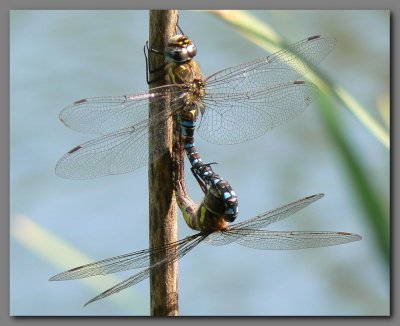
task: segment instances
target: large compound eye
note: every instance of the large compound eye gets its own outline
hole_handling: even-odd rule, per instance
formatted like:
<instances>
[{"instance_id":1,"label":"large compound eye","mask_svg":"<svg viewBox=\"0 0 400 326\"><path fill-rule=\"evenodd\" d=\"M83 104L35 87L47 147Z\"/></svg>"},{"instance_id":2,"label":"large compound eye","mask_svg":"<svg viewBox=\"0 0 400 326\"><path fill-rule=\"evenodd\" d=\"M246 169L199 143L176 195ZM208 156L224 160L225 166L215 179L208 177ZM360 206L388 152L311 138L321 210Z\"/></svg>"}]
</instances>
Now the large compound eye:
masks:
<instances>
[{"instance_id":1,"label":"large compound eye","mask_svg":"<svg viewBox=\"0 0 400 326\"><path fill-rule=\"evenodd\" d=\"M167 47L165 51L165 56L168 61L177 62L179 63L188 61L189 59L190 61L190 57L186 48L176 47Z\"/></svg>"},{"instance_id":2,"label":"large compound eye","mask_svg":"<svg viewBox=\"0 0 400 326\"><path fill-rule=\"evenodd\" d=\"M193 43L186 47L189 57L191 58L195 57L197 53L197 49L196 47Z\"/></svg>"}]
</instances>

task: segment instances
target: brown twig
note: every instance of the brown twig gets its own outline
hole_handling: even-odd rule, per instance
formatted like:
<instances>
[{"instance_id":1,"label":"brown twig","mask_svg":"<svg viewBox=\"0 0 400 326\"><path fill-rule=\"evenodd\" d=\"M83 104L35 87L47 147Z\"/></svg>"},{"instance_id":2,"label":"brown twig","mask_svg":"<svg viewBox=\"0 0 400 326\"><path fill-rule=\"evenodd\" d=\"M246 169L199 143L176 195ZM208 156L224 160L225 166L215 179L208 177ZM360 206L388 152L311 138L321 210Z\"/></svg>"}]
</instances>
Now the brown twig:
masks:
<instances>
[{"instance_id":1,"label":"brown twig","mask_svg":"<svg viewBox=\"0 0 400 326\"><path fill-rule=\"evenodd\" d=\"M172 184L172 162L171 155L173 126L172 119L165 119L165 125L150 126L149 137L149 179L149 219L150 247L157 247L177 241L177 213ZM178 276L177 262L154 268L150 274L150 300L152 316L178 316ZM177 10L150 10L150 31L149 40L150 48L163 51L167 40L174 35L177 22ZM150 52L149 57L149 67L152 71L164 64L164 56ZM149 105L149 118L165 109L165 106ZM151 84L151 87L163 85L167 82L165 72L163 78ZM168 254L165 252L151 257L151 263L162 259ZM158 156L160 151L164 152L168 147L168 154ZM162 70L155 75L163 74ZM161 157L153 160L153 157Z\"/></svg>"}]
</instances>

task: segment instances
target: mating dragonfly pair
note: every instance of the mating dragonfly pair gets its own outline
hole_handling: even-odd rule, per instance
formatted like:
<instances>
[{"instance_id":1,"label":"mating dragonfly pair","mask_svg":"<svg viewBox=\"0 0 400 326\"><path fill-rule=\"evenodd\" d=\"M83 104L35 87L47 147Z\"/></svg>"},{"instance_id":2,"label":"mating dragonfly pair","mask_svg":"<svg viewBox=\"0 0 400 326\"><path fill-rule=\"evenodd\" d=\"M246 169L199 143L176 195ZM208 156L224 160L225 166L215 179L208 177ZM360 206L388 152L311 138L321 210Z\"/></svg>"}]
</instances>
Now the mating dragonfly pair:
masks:
<instances>
[{"instance_id":1,"label":"mating dragonfly pair","mask_svg":"<svg viewBox=\"0 0 400 326\"><path fill-rule=\"evenodd\" d=\"M179 188L179 180L174 180L178 202L186 222L191 228L201 232L173 243L103 260L75 268L54 276L50 280L61 280L74 279L138 268L143 270L92 299L87 304L118 292L147 278L153 268L176 261L203 241L212 245L225 245L233 242L256 249L297 249L330 246L361 240L360 235L343 232L307 232L262 230L266 225L282 220L321 198L323 194L309 196L236 224L230 224L238 214L237 198L229 183L218 176L209 165L203 163L194 144L194 131L197 119L200 115L197 133L210 142L220 144L234 144L258 137L275 127L297 116L311 103L318 93L316 85L298 79L308 72L311 66L317 64L331 52L336 42L334 38L317 36L310 37L270 56L220 71L204 79L194 58L197 51L195 46L186 36L177 35L170 39L164 53L167 63L166 68L172 84L151 89L142 93L117 97L101 97L80 100L65 108L60 115L61 121L67 126L82 132L97 133L103 136L76 147L63 156L56 166L56 173L63 177L74 179L86 179L132 171L148 163L148 128L163 128L166 119L178 119L182 129L185 150L195 175L205 193L205 200L197 207ZM168 97L170 110L166 108L152 118L148 119L148 103L162 104ZM164 259L151 264L150 256L168 250L169 254Z\"/></svg>"}]
</instances>

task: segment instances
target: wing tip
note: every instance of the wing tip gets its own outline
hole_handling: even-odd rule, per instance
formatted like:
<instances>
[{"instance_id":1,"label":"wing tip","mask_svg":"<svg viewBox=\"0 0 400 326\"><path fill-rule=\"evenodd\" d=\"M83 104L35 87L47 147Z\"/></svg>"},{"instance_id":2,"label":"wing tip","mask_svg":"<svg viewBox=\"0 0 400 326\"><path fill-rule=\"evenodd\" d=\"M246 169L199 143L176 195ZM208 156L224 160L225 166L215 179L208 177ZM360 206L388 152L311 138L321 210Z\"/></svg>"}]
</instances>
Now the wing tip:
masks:
<instances>
[{"instance_id":1,"label":"wing tip","mask_svg":"<svg viewBox=\"0 0 400 326\"><path fill-rule=\"evenodd\" d=\"M96 301L94 297L93 299L91 299L85 303L82 307L84 308L90 304L91 303L95 301Z\"/></svg>"},{"instance_id":2,"label":"wing tip","mask_svg":"<svg viewBox=\"0 0 400 326\"><path fill-rule=\"evenodd\" d=\"M317 200L322 198L326 195L323 193L319 193L305 197L305 199L312 199Z\"/></svg>"},{"instance_id":3,"label":"wing tip","mask_svg":"<svg viewBox=\"0 0 400 326\"><path fill-rule=\"evenodd\" d=\"M345 236L349 236L351 239L351 241L358 241L362 240L362 236L358 234L347 232L338 232L338 234Z\"/></svg>"},{"instance_id":4,"label":"wing tip","mask_svg":"<svg viewBox=\"0 0 400 326\"><path fill-rule=\"evenodd\" d=\"M60 274L57 274L53 276L50 278L49 277L49 281L60 281L64 279L61 277L63 273L58 273Z\"/></svg>"}]
</instances>

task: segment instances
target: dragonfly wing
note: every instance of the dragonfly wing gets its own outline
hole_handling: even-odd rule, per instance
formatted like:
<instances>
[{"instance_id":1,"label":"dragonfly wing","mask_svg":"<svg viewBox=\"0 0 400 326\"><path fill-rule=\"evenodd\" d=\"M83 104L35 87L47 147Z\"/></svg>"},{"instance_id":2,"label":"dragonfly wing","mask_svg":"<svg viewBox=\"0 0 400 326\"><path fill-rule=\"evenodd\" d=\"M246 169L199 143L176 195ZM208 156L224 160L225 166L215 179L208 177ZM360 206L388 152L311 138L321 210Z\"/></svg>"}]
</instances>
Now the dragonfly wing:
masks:
<instances>
[{"instance_id":1,"label":"dragonfly wing","mask_svg":"<svg viewBox=\"0 0 400 326\"><path fill-rule=\"evenodd\" d=\"M264 134L268 131L299 115L316 97L318 93L318 89L314 84L302 81L294 81L283 84L265 87L261 87L251 80L247 79L244 84L249 84L247 89L243 89L239 92L233 91L219 90L221 93L208 94L204 101L206 109L201 119L198 130L199 135L206 140L212 143L221 144L235 144L256 138Z\"/></svg>"},{"instance_id":2,"label":"dragonfly wing","mask_svg":"<svg viewBox=\"0 0 400 326\"><path fill-rule=\"evenodd\" d=\"M236 241L237 237L241 235L235 236L234 233L230 233L226 231L217 231L212 233L206 238L204 242L208 244L216 246L227 245L231 243Z\"/></svg>"},{"instance_id":3,"label":"dragonfly wing","mask_svg":"<svg viewBox=\"0 0 400 326\"><path fill-rule=\"evenodd\" d=\"M168 250L176 251L179 255L180 250L195 239L198 235L195 235L163 246L150 249L146 249L101 260L93 263L83 265L66 271L53 276L50 280L55 281L67 280L84 278L99 275L104 275L132 269L142 268L150 266L150 256L153 255L155 256Z\"/></svg>"},{"instance_id":4,"label":"dragonfly wing","mask_svg":"<svg viewBox=\"0 0 400 326\"><path fill-rule=\"evenodd\" d=\"M148 134L149 128L154 128L161 137L165 134L166 120L171 119L173 114L177 109L179 102L176 101L174 107L172 107L172 112L165 110L157 114L150 120L146 120L139 124L114 132L107 134L78 146L74 148L67 153L60 159L55 168L56 174L62 177L72 179L90 179L109 175L127 173L143 166L148 162ZM153 160L166 153L168 148L161 148L152 157Z\"/></svg>"},{"instance_id":5,"label":"dragonfly wing","mask_svg":"<svg viewBox=\"0 0 400 326\"><path fill-rule=\"evenodd\" d=\"M198 130L199 134L209 142L219 144L231 144L238 143L258 137L275 127L299 115L313 100L317 94L317 86L297 80L298 78L310 71L310 66L318 64L322 60L332 51L336 43L336 39L328 37L314 36L294 44L287 49L278 52L267 57L234 67L226 69L212 75L206 79L205 111Z\"/></svg>"},{"instance_id":6,"label":"dragonfly wing","mask_svg":"<svg viewBox=\"0 0 400 326\"><path fill-rule=\"evenodd\" d=\"M218 231L211 234L205 240L206 243L217 246L222 245L226 245L236 241L239 237L245 236L248 229L257 229L265 227L270 224L284 219L304 208L325 195L321 193L315 195L309 196L274 209L239 223L233 224L225 231ZM240 230L246 230L243 232Z\"/></svg>"},{"instance_id":7,"label":"dragonfly wing","mask_svg":"<svg viewBox=\"0 0 400 326\"><path fill-rule=\"evenodd\" d=\"M135 128L128 128L102 136L78 146L66 153L58 162L55 169L56 174L62 177L72 179L90 179L108 175L126 173L134 170L146 164L148 160L148 125Z\"/></svg>"},{"instance_id":8,"label":"dragonfly wing","mask_svg":"<svg viewBox=\"0 0 400 326\"><path fill-rule=\"evenodd\" d=\"M241 237L236 237L236 243L240 244L240 245L256 249L269 250L287 250L324 247L337 245L362 240L360 235L344 232L327 232L285 231L277 231L255 230L250 229L248 230L243 229L232 231L235 232L240 233Z\"/></svg>"},{"instance_id":9,"label":"dragonfly wing","mask_svg":"<svg viewBox=\"0 0 400 326\"><path fill-rule=\"evenodd\" d=\"M143 270L138 273L119 283L95 297L88 301L85 306L93 302L104 298L121 291L140 282L150 276L150 271L155 268L163 266L163 265L172 263L176 261L185 255L201 242L205 239L206 235L194 234L196 235L191 236L179 241L179 245L176 247L176 251L171 254L164 259L155 263L148 268Z\"/></svg>"},{"instance_id":10,"label":"dragonfly wing","mask_svg":"<svg viewBox=\"0 0 400 326\"><path fill-rule=\"evenodd\" d=\"M50 280L55 281L67 280L84 278L99 275L104 275L132 269L142 268L150 266L150 256L163 253L167 250L176 250L179 252L180 248L185 246L185 245L193 240L194 236L193 236L162 246L138 251L105 259L92 263L83 265L66 271L53 276Z\"/></svg>"},{"instance_id":11,"label":"dragonfly wing","mask_svg":"<svg viewBox=\"0 0 400 326\"><path fill-rule=\"evenodd\" d=\"M149 277L151 268L146 268L148 269L143 270L136 274L121 282L110 288L86 302L83 306L86 306L91 303L109 296L113 294L117 293L127 288L136 284Z\"/></svg>"},{"instance_id":12,"label":"dragonfly wing","mask_svg":"<svg viewBox=\"0 0 400 326\"><path fill-rule=\"evenodd\" d=\"M335 38L319 36L312 36L291 45L287 48L265 57L243 64L225 69L213 74L206 78L207 89L212 91L226 88L232 91L243 89L243 86L247 87L251 84L248 83L249 79L257 82L257 85L266 87L295 80L309 72L312 67L320 63L335 47L337 42Z\"/></svg>"},{"instance_id":13,"label":"dragonfly wing","mask_svg":"<svg viewBox=\"0 0 400 326\"><path fill-rule=\"evenodd\" d=\"M52 281L59 281L84 278L97 275L103 275L136 268L149 267L141 271L100 294L89 301L85 305L103 298L118 292L126 288L134 285L148 277L152 268L156 268L165 264L171 263L179 259L185 255L208 236L199 233L175 242L162 246L143 250L102 260L94 263L83 265L58 274L49 279ZM150 256L153 255L157 260L157 255L161 254L165 255L166 250L170 254L166 257L150 265Z\"/></svg>"},{"instance_id":14,"label":"dragonfly wing","mask_svg":"<svg viewBox=\"0 0 400 326\"><path fill-rule=\"evenodd\" d=\"M122 271L138 268L142 268L150 265L150 256L151 250L147 249L127 254L113 257L77 267L58 274L49 279L52 281L58 281L75 279L79 279L89 277L97 275L104 275L117 272Z\"/></svg>"},{"instance_id":15,"label":"dragonfly wing","mask_svg":"<svg viewBox=\"0 0 400 326\"><path fill-rule=\"evenodd\" d=\"M125 128L142 124L148 119L148 104L157 102L163 105L164 100L171 98L176 99L181 98L186 92L184 85L167 85L148 90L148 91L132 95L101 97L90 98L79 100L68 106L63 109L60 114L60 119L67 127L81 132L99 134L107 134Z\"/></svg>"},{"instance_id":16,"label":"dragonfly wing","mask_svg":"<svg viewBox=\"0 0 400 326\"><path fill-rule=\"evenodd\" d=\"M299 200L286 204L282 206L256 216L239 223L233 224L229 229L242 229L240 228L249 229L257 229L266 227L268 225L284 219L292 215L302 209L306 207L317 200L321 199L325 195L321 193L310 196L305 197Z\"/></svg>"}]
</instances>

